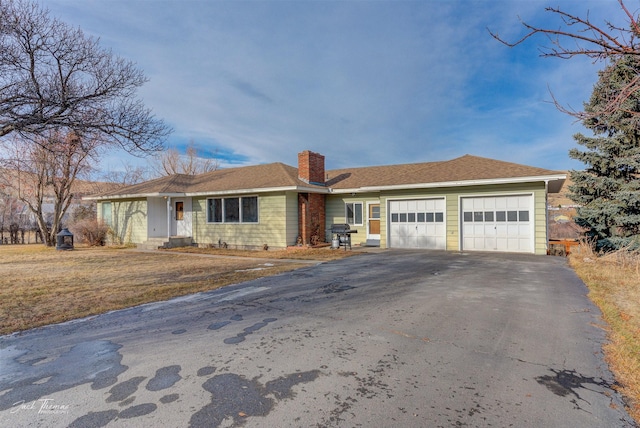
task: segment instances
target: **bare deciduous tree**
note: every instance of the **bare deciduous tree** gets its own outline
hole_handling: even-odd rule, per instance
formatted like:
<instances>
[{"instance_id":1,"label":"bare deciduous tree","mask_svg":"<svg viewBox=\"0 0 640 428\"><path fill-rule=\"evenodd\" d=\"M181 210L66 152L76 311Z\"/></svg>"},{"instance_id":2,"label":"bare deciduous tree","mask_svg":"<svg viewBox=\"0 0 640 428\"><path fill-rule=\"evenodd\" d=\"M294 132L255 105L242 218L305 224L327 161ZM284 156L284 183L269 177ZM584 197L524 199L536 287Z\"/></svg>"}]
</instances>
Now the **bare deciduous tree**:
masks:
<instances>
[{"instance_id":1,"label":"bare deciduous tree","mask_svg":"<svg viewBox=\"0 0 640 428\"><path fill-rule=\"evenodd\" d=\"M0 244L5 243L5 232L9 232L11 224L16 224L20 227L24 227L25 219L23 218L21 209L22 205L11 193L11 189L1 183L0 184ZM6 174L6 171L2 170L0 173Z\"/></svg>"},{"instance_id":2,"label":"bare deciduous tree","mask_svg":"<svg viewBox=\"0 0 640 428\"><path fill-rule=\"evenodd\" d=\"M77 177L89 170L91 157L99 144L94 141L85 141L75 134L71 133L63 135L57 132L51 132L46 140L33 145L30 140L12 139L10 143L5 145L5 150L12 154L3 161L4 167L12 173L2 175L3 185L13 189L13 192L19 200L25 203L34 216L45 243L49 246L55 245L56 239L64 217L73 199L72 187ZM48 204L52 204L52 213L45 209Z\"/></svg>"},{"instance_id":3,"label":"bare deciduous tree","mask_svg":"<svg viewBox=\"0 0 640 428\"><path fill-rule=\"evenodd\" d=\"M66 133L72 132L86 141L98 142L104 146L118 145L132 153L142 154L160 150L170 130L163 121L155 118L137 97L136 92L147 80L143 73L131 62L116 56L110 51L101 47L98 39L85 35L81 29L72 27L50 16L48 11L34 2L26 0L0 0L0 137L13 133L37 143L46 143L48 133L52 131Z\"/></svg>"},{"instance_id":4,"label":"bare deciduous tree","mask_svg":"<svg viewBox=\"0 0 640 428\"><path fill-rule=\"evenodd\" d=\"M123 167L121 170L115 171L114 170L106 172L103 176L104 183L95 183L99 188L96 189L96 193L98 193L112 189L115 186L122 187L139 183L146 180L149 174L148 168L141 166L135 166L129 163L123 163Z\"/></svg>"},{"instance_id":5,"label":"bare deciduous tree","mask_svg":"<svg viewBox=\"0 0 640 428\"><path fill-rule=\"evenodd\" d=\"M159 176L165 176L175 174L195 175L208 172L214 171L219 168L219 163L216 159L200 157L194 142L192 140L187 147L184 155L175 149L169 149L156 155L152 161L152 169L155 174Z\"/></svg>"},{"instance_id":6,"label":"bare deciduous tree","mask_svg":"<svg viewBox=\"0 0 640 428\"><path fill-rule=\"evenodd\" d=\"M510 47L514 47L537 35L542 35L546 37L549 45L541 47L541 57L555 57L565 59L581 56L591 58L595 61L615 62L625 55L640 55L640 23L637 16L632 13L625 4L623 0L617 0L626 22L625 26L616 25L611 20L606 20L602 23L594 23L589 16L588 11L585 18L564 11L557 7L547 7L545 10L559 17L561 21L561 26L557 28L544 28L521 21L526 33L520 39L511 42L504 39L496 32L488 31L498 41ZM601 113L610 114L624 108L625 101L633 94L640 90L640 74L628 83L627 87L609 98L601 107ZM561 111L575 117L580 120L586 120L592 117L592 113L565 108L554 97L553 102ZM629 111L628 113L639 115L640 113Z\"/></svg>"}]
</instances>

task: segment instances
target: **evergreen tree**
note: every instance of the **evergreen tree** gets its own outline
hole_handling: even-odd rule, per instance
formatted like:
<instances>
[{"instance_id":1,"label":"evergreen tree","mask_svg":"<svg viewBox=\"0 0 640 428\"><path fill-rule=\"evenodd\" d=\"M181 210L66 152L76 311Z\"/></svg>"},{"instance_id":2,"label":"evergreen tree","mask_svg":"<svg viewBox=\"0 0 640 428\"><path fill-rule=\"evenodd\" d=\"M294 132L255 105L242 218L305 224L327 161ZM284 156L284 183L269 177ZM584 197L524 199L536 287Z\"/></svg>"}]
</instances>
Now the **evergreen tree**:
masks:
<instances>
[{"instance_id":1,"label":"evergreen tree","mask_svg":"<svg viewBox=\"0 0 640 428\"><path fill-rule=\"evenodd\" d=\"M640 77L640 57L636 55L625 55L613 59L611 63L599 73L599 80L595 85L589 102L585 104L586 117L583 121L584 126L593 132L593 138L578 134L573 139L587 150L571 149L569 156L586 164L587 168L582 171L571 171L570 176L574 183L570 188L572 200L580 205L576 219L577 224L587 229L587 236L594 239L598 250L613 250L628 247L640 249L640 91L638 84ZM615 108L611 108L612 100L622 100Z\"/></svg>"}]
</instances>

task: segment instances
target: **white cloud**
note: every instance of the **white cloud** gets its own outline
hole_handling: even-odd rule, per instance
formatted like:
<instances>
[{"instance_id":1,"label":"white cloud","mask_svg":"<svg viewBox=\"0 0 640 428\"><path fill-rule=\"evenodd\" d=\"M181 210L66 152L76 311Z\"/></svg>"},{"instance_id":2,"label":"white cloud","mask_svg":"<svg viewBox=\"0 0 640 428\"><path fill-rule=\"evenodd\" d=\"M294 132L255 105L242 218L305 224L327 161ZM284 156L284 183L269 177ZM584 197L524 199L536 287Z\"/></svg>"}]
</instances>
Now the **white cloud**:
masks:
<instances>
[{"instance_id":1,"label":"white cloud","mask_svg":"<svg viewBox=\"0 0 640 428\"><path fill-rule=\"evenodd\" d=\"M510 50L490 37L487 26L511 40L524 33L517 16L528 22L546 22L545 2L482 1L322 2L141 1L111 2L70 0L47 2L53 14L101 38L104 45L137 62L151 79L140 92L146 103L174 128L173 144L193 140L232 155L232 162L253 163L280 161L295 165L297 152L308 148L326 155L329 168L445 159L468 153L552 168L571 164L565 152L571 140L572 119L558 113L549 102L548 85L560 101L579 107L590 93L597 67L578 60L539 59L537 48L542 38ZM562 0L559 5L579 14L590 7L593 18L613 8L598 1L580 2Z\"/></svg>"}]
</instances>

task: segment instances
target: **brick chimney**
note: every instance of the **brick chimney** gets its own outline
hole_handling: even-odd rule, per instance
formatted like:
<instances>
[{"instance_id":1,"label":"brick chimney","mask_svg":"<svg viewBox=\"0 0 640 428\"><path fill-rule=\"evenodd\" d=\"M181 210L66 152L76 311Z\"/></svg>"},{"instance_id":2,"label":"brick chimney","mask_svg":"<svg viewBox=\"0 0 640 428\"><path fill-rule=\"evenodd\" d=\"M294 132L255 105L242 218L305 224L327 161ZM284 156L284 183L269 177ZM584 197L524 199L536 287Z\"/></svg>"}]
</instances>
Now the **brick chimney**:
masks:
<instances>
[{"instance_id":1,"label":"brick chimney","mask_svg":"<svg viewBox=\"0 0 640 428\"><path fill-rule=\"evenodd\" d=\"M320 154L307 150L298 154L298 173L300 179L308 183L324 185L325 181L325 157Z\"/></svg>"},{"instance_id":2,"label":"brick chimney","mask_svg":"<svg viewBox=\"0 0 640 428\"><path fill-rule=\"evenodd\" d=\"M299 236L303 245L315 245L326 240L325 231L326 230L325 197L324 193L298 193L298 216ZM311 184L321 185L325 185L325 157L320 154L306 150L298 154L298 175L301 180Z\"/></svg>"}]
</instances>

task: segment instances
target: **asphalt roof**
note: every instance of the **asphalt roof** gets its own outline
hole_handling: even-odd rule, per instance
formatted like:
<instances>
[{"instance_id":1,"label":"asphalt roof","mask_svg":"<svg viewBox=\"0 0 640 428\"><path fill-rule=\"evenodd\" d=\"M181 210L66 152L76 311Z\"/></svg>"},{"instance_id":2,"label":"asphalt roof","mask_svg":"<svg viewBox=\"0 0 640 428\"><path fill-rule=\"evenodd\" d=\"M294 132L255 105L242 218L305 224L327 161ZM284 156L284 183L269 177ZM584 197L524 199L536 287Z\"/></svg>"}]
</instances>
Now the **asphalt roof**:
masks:
<instances>
[{"instance_id":1,"label":"asphalt roof","mask_svg":"<svg viewBox=\"0 0 640 428\"><path fill-rule=\"evenodd\" d=\"M413 185L437 183L466 182L485 180L564 175L564 172L545 169L469 155L445 161L326 170L326 187L307 183L299 178L297 168L280 163L274 163L222 169L194 176L178 174L152 180L100 194L101 198L109 197L162 194L190 193L216 193L249 190L287 188L324 189L328 187L337 190L390 186Z\"/></svg>"},{"instance_id":2,"label":"asphalt roof","mask_svg":"<svg viewBox=\"0 0 640 428\"><path fill-rule=\"evenodd\" d=\"M564 174L563 172L550 170L475 156L465 155L448 161L443 161L357 168L351 168L329 171L327 185L335 189L347 189L365 187L404 185L434 183L455 182L542 176Z\"/></svg>"}]
</instances>

